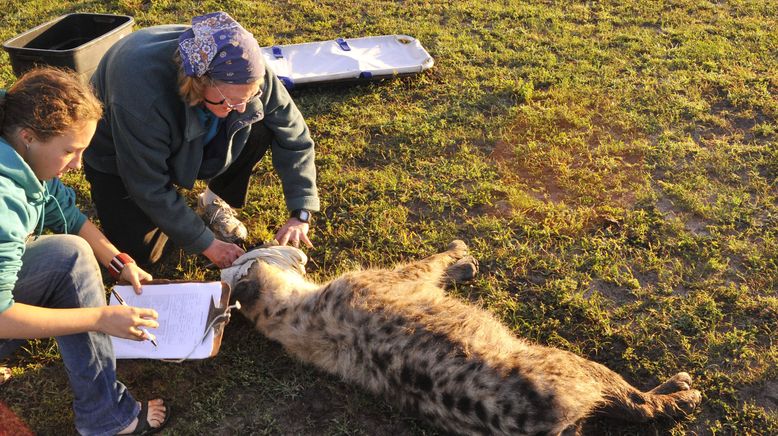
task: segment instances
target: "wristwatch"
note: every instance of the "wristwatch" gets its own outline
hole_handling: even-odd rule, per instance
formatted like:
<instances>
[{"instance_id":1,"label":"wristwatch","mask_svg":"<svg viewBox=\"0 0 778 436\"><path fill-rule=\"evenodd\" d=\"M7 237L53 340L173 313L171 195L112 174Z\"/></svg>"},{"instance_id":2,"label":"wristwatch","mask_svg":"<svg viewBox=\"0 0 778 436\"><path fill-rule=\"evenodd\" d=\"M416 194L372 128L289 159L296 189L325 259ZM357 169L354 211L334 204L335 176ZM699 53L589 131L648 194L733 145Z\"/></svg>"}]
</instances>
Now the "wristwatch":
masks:
<instances>
[{"instance_id":1,"label":"wristwatch","mask_svg":"<svg viewBox=\"0 0 778 436\"><path fill-rule=\"evenodd\" d=\"M297 209L293 211L292 210L291 217L298 219L300 222L309 223L311 218L311 212L305 209Z\"/></svg>"}]
</instances>

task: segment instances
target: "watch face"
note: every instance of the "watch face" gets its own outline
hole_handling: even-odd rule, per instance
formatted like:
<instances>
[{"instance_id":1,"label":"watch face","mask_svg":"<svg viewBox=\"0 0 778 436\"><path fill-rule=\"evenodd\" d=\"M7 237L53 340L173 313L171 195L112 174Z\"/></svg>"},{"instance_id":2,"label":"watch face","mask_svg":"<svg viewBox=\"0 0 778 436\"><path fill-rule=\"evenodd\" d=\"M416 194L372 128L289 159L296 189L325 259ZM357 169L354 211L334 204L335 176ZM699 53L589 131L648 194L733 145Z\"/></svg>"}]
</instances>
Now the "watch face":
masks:
<instances>
[{"instance_id":1,"label":"watch face","mask_svg":"<svg viewBox=\"0 0 778 436\"><path fill-rule=\"evenodd\" d=\"M298 218L299 220L304 222L308 222L310 217L310 213L306 210L300 210L298 214Z\"/></svg>"}]
</instances>

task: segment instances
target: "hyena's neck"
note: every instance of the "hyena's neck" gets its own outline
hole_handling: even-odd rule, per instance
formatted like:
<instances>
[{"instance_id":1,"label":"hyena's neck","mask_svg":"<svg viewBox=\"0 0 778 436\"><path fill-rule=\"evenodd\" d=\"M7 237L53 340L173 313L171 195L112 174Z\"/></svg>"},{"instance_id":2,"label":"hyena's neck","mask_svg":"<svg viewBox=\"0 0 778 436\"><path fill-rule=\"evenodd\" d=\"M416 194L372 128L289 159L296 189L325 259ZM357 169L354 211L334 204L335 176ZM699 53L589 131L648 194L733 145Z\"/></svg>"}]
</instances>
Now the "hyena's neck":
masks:
<instances>
[{"instance_id":1,"label":"hyena's neck","mask_svg":"<svg viewBox=\"0 0 778 436\"><path fill-rule=\"evenodd\" d=\"M265 272L259 276L262 276L261 293L261 298L265 306L278 308L296 306L303 301L309 298L318 291L320 285L306 280L304 277L293 271L285 271L270 265L264 265Z\"/></svg>"}]
</instances>

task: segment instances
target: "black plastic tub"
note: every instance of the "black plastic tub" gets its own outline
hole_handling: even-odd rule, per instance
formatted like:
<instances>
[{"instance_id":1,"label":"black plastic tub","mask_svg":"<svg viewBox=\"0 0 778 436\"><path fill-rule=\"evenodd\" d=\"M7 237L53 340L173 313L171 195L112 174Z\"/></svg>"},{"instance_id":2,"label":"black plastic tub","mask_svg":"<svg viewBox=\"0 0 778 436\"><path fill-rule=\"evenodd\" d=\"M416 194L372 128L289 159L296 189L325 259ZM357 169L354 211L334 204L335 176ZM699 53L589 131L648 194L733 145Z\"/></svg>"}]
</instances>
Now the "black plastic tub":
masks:
<instances>
[{"instance_id":1,"label":"black plastic tub","mask_svg":"<svg viewBox=\"0 0 778 436\"><path fill-rule=\"evenodd\" d=\"M73 13L65 15L36 27L6 41L2 46L9 54L13 72L18 76L37 65L45 65L70 68L79 74L83 81L88 81L105 52L120 39L132 32L134 20L131 16L88 13Z\"/></svg>"}]
</instances>

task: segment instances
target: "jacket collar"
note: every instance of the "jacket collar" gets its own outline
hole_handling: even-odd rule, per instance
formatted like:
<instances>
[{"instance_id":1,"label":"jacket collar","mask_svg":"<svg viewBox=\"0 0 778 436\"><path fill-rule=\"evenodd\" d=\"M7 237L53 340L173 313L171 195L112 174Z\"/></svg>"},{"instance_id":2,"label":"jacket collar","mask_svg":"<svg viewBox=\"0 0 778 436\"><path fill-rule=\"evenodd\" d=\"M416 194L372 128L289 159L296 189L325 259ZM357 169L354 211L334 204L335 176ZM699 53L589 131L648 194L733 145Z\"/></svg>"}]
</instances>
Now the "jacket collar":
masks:
<instances>
[{"instance_id":1,"label":"jacket collar","mask_svg":"<svg viewBox=\"0 0 778 436\"><path fill-rule=\"evenodd\" d=\"M225 120L225 124L229 129L228 133L231 134L236 130L258 121L264 118L264 107L261 101L258 99L249 104L243 113L232 111ZM187 105L185 112L185 141L190 142L206 134L206 128L201 122L194 107Z\"/></svg>"},{"instance_id":2,"label":"jacket collar","mask_svg":"<svg viewBox=\"0 0 778 436\"><path fill-rule=\"evenodd\" d=\"M206 134L205 126L201 123L194 107L184 103L186 107L185 112L185 133L184 131L185 141L190 142Z\"/></svg>"}]
</instances>

